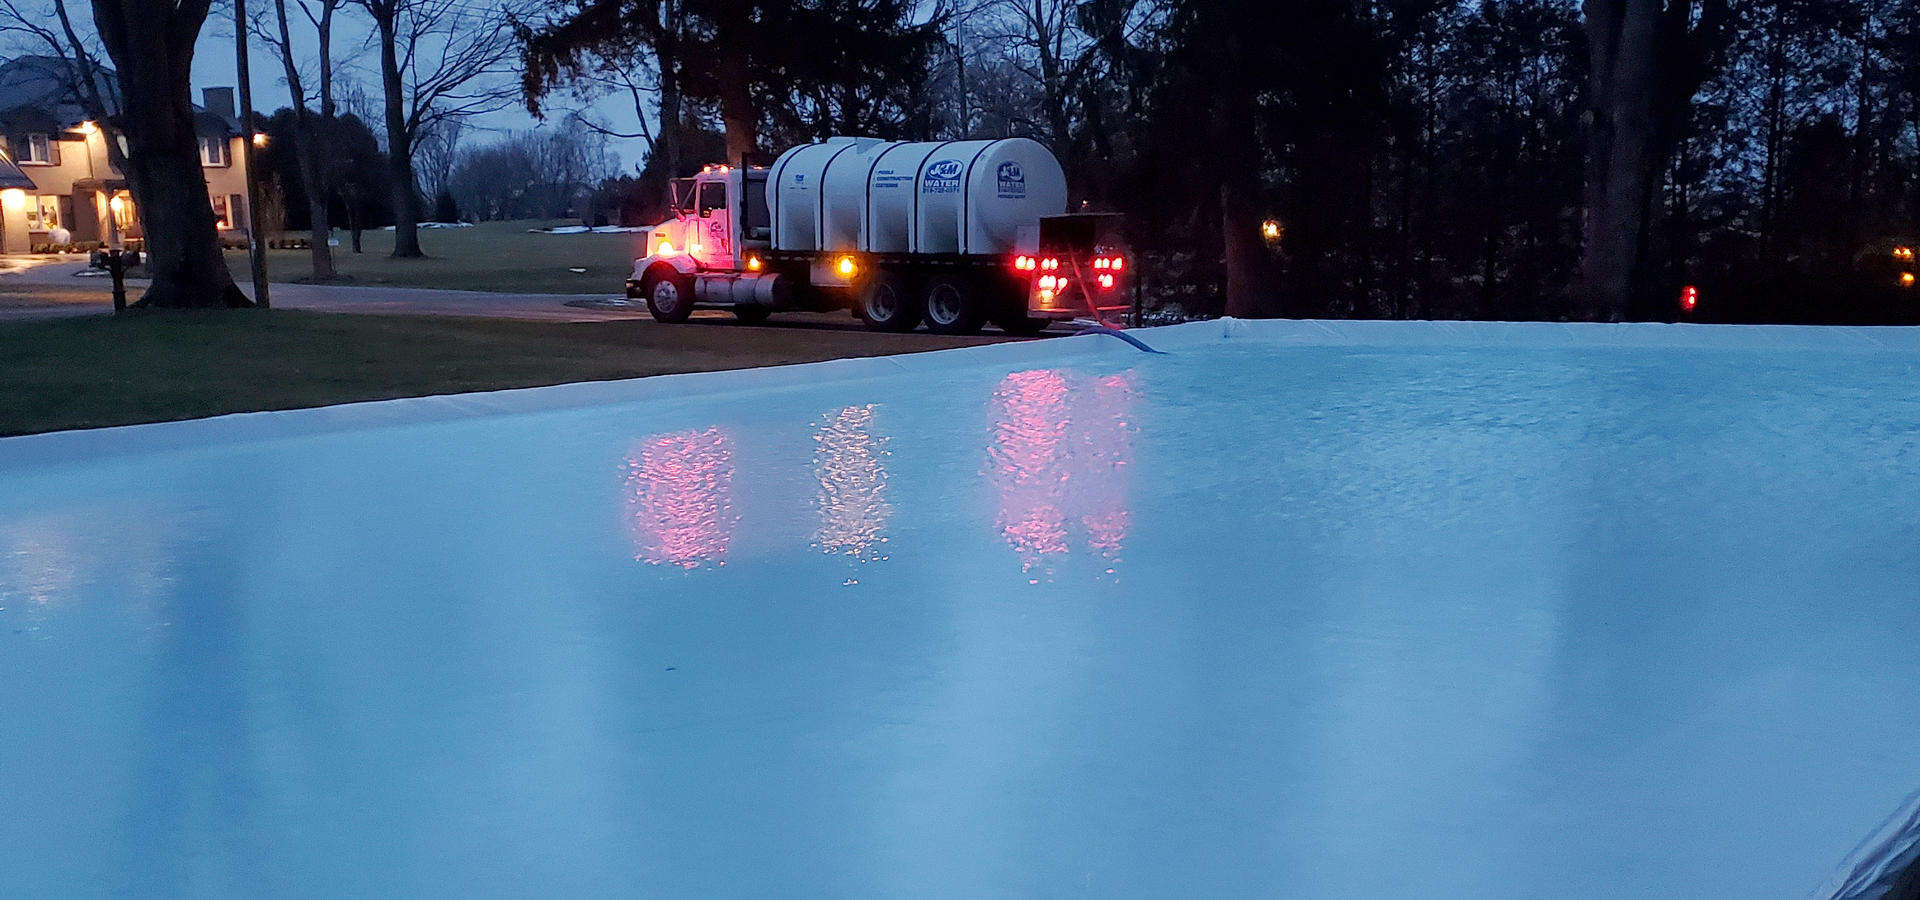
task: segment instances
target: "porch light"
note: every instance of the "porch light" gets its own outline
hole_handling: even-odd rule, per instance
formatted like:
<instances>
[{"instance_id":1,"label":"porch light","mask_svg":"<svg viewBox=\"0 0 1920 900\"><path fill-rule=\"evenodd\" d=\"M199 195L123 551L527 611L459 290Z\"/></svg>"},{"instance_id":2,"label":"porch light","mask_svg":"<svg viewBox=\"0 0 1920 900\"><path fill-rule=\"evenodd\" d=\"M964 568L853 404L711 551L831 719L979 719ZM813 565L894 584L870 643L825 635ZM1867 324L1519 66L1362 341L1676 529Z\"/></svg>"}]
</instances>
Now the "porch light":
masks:
<instances>
[{"instance_id":1,"label":"porch light","mask_svg":"<svg viewBox=\"0 0 1920 900\"><path fill-rule=\"evenodd\" d=\"M24 208L26 201L26 194L22 189L14 188L0 190L0 205L10 211L17 211Z\"/></svg>"},{"instance_id":2,"label":"porch light","mask_svg":"<svg viewBox=\"0 0 1920 900\"><path fill-rule=\"evenodd\" d=\"M267 134L260 132L255 132L252 136L252 143L257 148L263 148L267 146L268 140Z\"/></svg>"}]
</instances>

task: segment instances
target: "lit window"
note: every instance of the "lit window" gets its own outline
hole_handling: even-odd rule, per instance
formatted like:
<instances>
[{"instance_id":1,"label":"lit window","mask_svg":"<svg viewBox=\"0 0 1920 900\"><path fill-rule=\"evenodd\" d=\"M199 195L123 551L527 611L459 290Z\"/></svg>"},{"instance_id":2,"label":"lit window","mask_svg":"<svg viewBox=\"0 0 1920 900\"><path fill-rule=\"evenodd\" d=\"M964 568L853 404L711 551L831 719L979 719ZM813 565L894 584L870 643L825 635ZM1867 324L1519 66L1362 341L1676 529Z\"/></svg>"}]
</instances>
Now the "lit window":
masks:
<instances>
[{"instance_id":1,"label":"lit window","mask_svg":"<svg viewBox=\"0 0 1920 900\"><path fill-rule=\"evenodd\" d=\"M60 198L56 195L44 195L38 197L38 216L39 222L38 229L51 230L61 226L60 205Z\"/></svg>"},{"instance_id":2,"label":"lit window","mask_svg":"<svg viewBox=\"0 0 1920 900\"><path fill-rule=\"evenodd\" d=\"M199 138L201 158L204 166L216 167L229 165L227 139L223 136L203 136Z\"/></svg>"},{"instance_id":3,"label":"lit window","mask_svg":"<svg viewBox=\"0 0 1920 900\"><path fill-rule=\"evenodd\" d=\"M233 227L231 217L229 204L227 198L221 195L211 195L212 209L216 219L217 228L225 230Z\"/></svg>"}]
</instances>

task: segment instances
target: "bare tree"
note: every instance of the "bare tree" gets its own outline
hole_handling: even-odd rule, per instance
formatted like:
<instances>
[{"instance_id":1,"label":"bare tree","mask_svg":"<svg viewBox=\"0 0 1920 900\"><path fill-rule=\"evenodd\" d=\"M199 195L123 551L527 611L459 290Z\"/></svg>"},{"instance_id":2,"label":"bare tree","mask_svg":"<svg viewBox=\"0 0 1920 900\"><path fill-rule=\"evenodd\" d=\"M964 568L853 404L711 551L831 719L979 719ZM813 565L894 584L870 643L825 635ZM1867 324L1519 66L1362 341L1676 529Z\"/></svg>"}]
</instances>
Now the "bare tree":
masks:
<instances>
[{"instance_id":1,"label":"bare tree","mask_svg":"<svg viewBox=\"0 0 1920 900\"><path fill-rule=\"evenodd\" d=\"M487 113L512 105L518 95L518 85L506 76L517 49L511 25L515 11L507 5L482 5L487 0L355 0L370 16L375 27L371 38L379 56L389 171L395 208L395 243L393 257L423 257L418 236L421 207L415 168L415 145L423 133L443 121Z\"/></svg>"},{"instance_id":2,"label":"bare tree","mask_svg":"<svg viewBox=\"0 0 1920 900\"><path fill-rule=\"evenodd\" d=\"M573 110L583 126L610 137L638 138L646 142L649 168L669 178L682 174L681 136L685 105L683 56L689 47L688 20L681 0L640 0L630 7L605 0L579 0L573 7L562 10L562 21L549 21L537 28L523 24L517 29L522 43L523 87L528 111L540 117L542 95L564 83L577 102ZM638 131L621 132L582 113L587 102L611 94L625 94L632 104ZM649 110L657 110L658 133L649 124Z\"/></svg>"},{"instance_id":3,"label":"bare tree","mask_svg":"<svg viewBox=\"0 0 1920 900\"><path fill-rule=\"evenodd\" d=\"M289 0L274 0L272 27L266 27L264 11L252 24L252 29L281 61L291 100L298 166L305 181L311 230L310 253L313 280L331 280L335 274L330 244L331 227L328 182L329 138L333 130L334 108L331 49L334 14L344 0L291 0L313 31L317 44L318 74L314 92L310 91L294 46L288 11ZM319 110L317 120L309 105L310 100L318 100Z\"/></svg>"},{"instance_id":4,"label":"bare tree","mask_svg":"<svg viewBox=\"0 0 1920 900\"><path fill-rule=\"evenodd\" d=\"M116 123L125 142L126 172L142 220L152 282L138 304L156 307L252 306L234 283L222 257L201 164L191 88L191 65L197 38L209 12L210 0L93 0L93 19L108 56L113 62L124 106Z\"/></svg>"},{"instance_id":5,"label":"bare tree","mask_svg":"<svg viewBox=\"0 0 1920 900\"><path fill-rule=\"evenodd\" d=\"M457 159L460 143L468 128L464 118L447 118L438 121L422 130L415 142L416 175L422 195L430 199L445 189L453 167Z\"/></svg>"}]
</instances>

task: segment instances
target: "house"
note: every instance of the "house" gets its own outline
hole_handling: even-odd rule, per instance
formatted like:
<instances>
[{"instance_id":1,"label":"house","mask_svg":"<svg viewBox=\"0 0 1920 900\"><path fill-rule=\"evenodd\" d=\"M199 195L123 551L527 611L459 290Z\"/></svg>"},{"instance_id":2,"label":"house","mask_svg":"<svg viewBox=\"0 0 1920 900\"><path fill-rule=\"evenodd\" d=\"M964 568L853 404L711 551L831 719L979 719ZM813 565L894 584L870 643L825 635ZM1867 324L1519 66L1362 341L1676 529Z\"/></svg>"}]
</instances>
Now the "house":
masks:
<instances>
[{"instance_id":1,"label":"house","mask_svg":"<svg viewBox=\"0 0 1920 900\"><path fill-rule=\"evenodd\" d=\"M105 132L83 112L63 61L49 56L23 56L0 62L0 253L27 253L57 242L53 239L64 229L69 244L106 243L114 237L138 238L141 230L125 178L111 163ZM245 134L236 112L232 87L205 88L202 105L195 108L203 175L219 229L237 237L246 234L246 180L241 143ZM118 96L111 73L101 69L96 75L110 107Z\"/></svg>"}]
</instances>

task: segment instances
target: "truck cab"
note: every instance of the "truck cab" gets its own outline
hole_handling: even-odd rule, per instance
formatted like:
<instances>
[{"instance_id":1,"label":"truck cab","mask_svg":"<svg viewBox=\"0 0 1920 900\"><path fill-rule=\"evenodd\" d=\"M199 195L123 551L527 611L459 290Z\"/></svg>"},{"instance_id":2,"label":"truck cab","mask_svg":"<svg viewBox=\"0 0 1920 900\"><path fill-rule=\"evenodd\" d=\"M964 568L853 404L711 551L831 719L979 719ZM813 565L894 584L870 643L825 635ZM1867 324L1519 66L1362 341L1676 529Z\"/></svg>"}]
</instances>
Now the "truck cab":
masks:
<instances>
[{"instance_id":1,"label":"truck cab","mask_svg":"<svg viewBox=\"0 0 1920 900\"><path fill-rule=\"evenodd\" d=\"M777 304L770 277L762 285L760 257L768 246L770 227L765 193L766 169L720 165L704 167L696 176L670 181L670 217L645 233L644 255L637 259L626 287L629 298L646 301L650 312L660 321L684 321L696 304L732 308L742 319L759 320Z\"/></svg>"}]
</instances>

